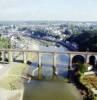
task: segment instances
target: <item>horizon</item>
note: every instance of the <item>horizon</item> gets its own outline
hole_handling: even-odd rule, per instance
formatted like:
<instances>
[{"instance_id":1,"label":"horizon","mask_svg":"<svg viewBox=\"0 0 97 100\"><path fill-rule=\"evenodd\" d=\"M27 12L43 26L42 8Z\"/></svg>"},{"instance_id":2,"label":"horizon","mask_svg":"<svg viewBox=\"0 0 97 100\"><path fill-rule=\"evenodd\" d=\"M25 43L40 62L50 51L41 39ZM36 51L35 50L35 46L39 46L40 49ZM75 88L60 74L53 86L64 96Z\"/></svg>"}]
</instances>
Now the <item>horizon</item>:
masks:
<instances>
[{"instance_id":1,"label":"horizon","mask_svg":"<svg viewBox=\"0 0 97 100\"><path fill-rule=\"evenodd\" d=\"M89 20L87 21L75 20L0 20L0 22L91 22L89 23L94 22L95 23L96 21L97 23L97 21L92 20L94 21Z\"/></svg>"}]
</instances>

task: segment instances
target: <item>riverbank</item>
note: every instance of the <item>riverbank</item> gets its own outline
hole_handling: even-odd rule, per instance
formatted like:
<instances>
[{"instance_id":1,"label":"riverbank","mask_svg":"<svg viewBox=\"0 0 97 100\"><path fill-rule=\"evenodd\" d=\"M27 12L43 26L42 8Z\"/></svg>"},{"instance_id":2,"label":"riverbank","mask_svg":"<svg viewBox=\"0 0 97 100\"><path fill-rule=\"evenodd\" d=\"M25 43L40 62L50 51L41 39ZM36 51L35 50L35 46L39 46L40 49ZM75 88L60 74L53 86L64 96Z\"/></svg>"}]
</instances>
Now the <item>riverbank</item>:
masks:
<instances>
[{"instance_id":1,"label":"riverbank","mask_svg":"<svg viewBox=\"0 0 97 100\"><path fill-rule=\"evenodd\" d=\"M55 40L47 39L40 37L42 38L38 37L30 37L33 39L37 40L41 40L45 41L50 42L61 45L62 46L65 48L66 48L70 51L77 51L77 48L75 47L70 43L66 43L66 41L61 41Z\"/></svg>"},{"instance_id":2,"label":"riverbank","mask_svg":"<svg viewBox=\"0 0 97 100\"><path fill-rule=\"evenodd\" d=\"M1 74L0 77L0 100L23 100L24 88L23 81L21 77L23 74L26 68L26 65L21 63L13 63L9 64L3 67L7 67L8 69Z\"/></svg>"}]
</instances>

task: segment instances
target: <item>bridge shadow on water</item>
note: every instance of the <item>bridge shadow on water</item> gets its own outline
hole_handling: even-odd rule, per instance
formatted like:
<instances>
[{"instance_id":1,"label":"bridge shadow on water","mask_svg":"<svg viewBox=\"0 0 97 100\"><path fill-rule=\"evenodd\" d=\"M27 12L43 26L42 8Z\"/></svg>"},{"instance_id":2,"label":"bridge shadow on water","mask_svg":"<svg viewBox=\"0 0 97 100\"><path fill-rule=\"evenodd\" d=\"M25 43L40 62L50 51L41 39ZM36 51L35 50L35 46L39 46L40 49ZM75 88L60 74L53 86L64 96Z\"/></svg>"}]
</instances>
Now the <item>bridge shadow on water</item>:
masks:
<instances>
[{"instance_id":1,"label":"bridge shadow on water","mask_svg":"<svg viewBox=\"0 0 97 100\"><path fill-rule=\"evenodd\" d=\"M51 79L52 79L53 73L53 64L41 64L40 69L41 67L41 73L43 78L46 79L50 78ZM64 65L66 66L58 64L57 63L55 71L55 75L58 76L65 78L67 78L68 74L68 67L67 66L69 65ZM38 76L38 69L39 67L37 62L29 62L28 64L29 66L28 73L31 74L33 73L35 75L33 76ZM35 73L32 72L34 71ZM48 77L49 78L47 78L47 77Z\"/></svg>"}]
</instances>

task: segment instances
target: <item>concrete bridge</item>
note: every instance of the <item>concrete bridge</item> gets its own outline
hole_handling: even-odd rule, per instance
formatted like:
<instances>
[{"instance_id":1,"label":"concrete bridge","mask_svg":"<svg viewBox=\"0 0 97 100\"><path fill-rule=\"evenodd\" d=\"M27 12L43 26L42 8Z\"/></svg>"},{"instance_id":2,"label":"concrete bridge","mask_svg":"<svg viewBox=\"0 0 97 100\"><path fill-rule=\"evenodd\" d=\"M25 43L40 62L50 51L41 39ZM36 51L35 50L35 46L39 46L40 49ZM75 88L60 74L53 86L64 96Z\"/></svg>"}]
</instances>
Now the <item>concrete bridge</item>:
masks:
<instances>
[{"instance_id":1,"label":"concrete bridge","mask_svg":"<svg viewBox=\"0 0 97 100\"><path fill-rule=\"evenodd\" d=\"M36 53L38 56L38 67L40 68L42 63L40 62L42 62L41 59L42 54L52 54L53 58L53 67L52 65L53 69L53 74L55 74L56 70L56 66L57 62L56 57L58 55L67 55L69 58L69 62L68 63L69 69L72 65L72 61L73 57L77 56L75 55L80 55L85 58L85 62L88 63L89 61L89 57L91 56L95 56L96 58L97 54L96 52L73 52L69 51L61 52L52 52L40 51L26 50L12 49L0 49L1 57L1 62L4 62L5 60L5 58L7 58L9 63L14 62L14 58L13 57L16 52L20 53L22 56L22 60L24 64L25 62L25 65L28 61L27 53L31 52L32 53Z\"/></svg>"}]
</instances>

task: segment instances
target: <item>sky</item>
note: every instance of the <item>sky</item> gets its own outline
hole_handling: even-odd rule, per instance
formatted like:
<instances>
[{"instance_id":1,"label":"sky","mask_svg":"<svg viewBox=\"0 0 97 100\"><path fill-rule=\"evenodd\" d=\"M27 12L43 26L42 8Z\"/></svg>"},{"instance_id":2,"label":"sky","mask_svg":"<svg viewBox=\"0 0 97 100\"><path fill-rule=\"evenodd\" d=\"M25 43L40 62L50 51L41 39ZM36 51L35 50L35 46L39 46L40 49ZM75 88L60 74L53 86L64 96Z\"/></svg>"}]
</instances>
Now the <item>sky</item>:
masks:
<instances>
[{"instance_id":1,"label":"sky","mask_svg":"<svg viewBox=\"0 0 97 100\"><path fill-rule=\"evenodd\" d=\"M0 0L0 20L2 21L7 20L5 21L9 20L10 22L10 20L14 21L21 20L25 21L28 20L56 20L73 21L97 21L97 0Z\"/></svg>"}]
</instances>

